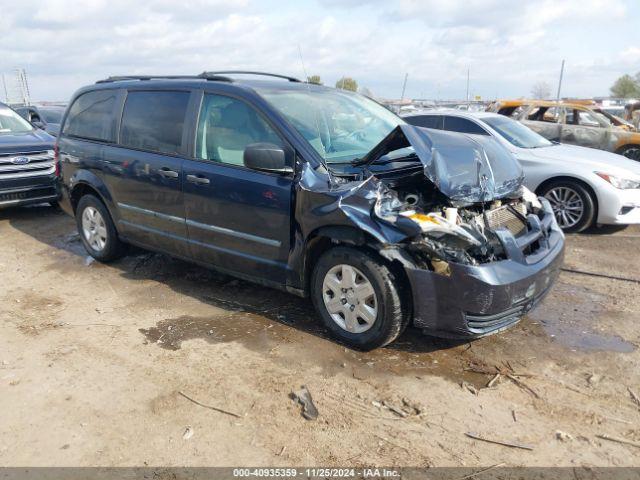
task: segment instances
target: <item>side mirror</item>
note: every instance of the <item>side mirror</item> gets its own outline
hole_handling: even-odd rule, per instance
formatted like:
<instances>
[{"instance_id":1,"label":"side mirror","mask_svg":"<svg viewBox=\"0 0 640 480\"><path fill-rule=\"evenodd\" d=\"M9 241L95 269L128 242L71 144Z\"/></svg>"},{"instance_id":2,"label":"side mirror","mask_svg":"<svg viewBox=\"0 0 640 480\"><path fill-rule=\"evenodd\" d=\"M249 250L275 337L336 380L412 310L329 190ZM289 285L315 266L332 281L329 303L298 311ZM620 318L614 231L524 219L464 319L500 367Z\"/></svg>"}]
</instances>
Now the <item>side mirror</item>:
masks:
<instances>
[{"instance_id":1,"label":"side mirror","mask_svg":"<svg viewBox=\"0 0 640 480\"><path fill-rule=\"evenodd\" d=\"M39 116L35 114L30 115L30 119L31 123L37 127L42 129L44 128L44 124Z\"/></svg>"},{"instance_id":2,"label":"side mirror","mask_svg":"<svg viewBox=\"0 0 640 480\"><path fill-rule=\"evenodd\" d=\"M269 143L255 143L247 146L244 151L243 157L244 165L248 168L260 171L276 173L292 173L293 169L287 160L292 157L288 149Z\"/></svg>"}]
</instances>

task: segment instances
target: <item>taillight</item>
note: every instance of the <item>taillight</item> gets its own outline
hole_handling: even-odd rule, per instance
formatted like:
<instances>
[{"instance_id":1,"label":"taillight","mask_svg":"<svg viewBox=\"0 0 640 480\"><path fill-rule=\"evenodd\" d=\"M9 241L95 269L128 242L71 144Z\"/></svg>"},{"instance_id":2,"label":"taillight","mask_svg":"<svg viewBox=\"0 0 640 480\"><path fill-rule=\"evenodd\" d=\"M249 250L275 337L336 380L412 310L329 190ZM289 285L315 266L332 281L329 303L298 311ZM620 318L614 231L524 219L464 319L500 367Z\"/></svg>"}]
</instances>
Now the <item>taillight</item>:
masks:
<instances>
[{"instance_id":1,"label":"taillight","mask_svg":"<svg viewBox=\"0 0 640 480\"><path fill-rule=\"evenodd\" d=\"M60 177L60 173L61 173L60 169L59 154L59 148L57 144L54 147L54 155L55 175L56 177Z\"/></svg>"}]
</instances>

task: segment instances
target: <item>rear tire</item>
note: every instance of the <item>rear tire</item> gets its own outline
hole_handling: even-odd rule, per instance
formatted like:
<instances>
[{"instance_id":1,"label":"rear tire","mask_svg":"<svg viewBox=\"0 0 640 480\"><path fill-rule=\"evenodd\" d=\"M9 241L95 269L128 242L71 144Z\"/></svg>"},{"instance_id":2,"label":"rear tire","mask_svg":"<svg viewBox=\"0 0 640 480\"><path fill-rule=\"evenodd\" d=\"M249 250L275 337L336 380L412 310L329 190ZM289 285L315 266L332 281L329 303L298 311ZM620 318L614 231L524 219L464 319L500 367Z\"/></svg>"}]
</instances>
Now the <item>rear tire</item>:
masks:
<instances>
[{"instance_id":1,"label":"rear tire","mask_svg":"<svg viewBox=\"0 0 640 480\"><path fill-rule=\"evenodd\" d=\"M401 280L385 263L371 255L350 247L336 247L324 253L318 261L313 272L311 282L311 298L324 324L334 337L346 344L359 350L371 350L392 342L401 334L408 324L408 303L401 295L400 284Z\"/></svg>"},{"instance_id":2,"label":"rear tire","mask_svg":"<svg viewBox=\"0 0 640 480\"><path fill-rule=\"evenodd\" d=\"M640 145L630 145L620 149L617 153L635 161L640 161Z\"/></svg>"},{"instance_id":3,"label":"rear tire","mask_svg":"<svg viewBox=\"0 0 640 480\"><path fill-rule=\"evenodd\" d=\"M93 195L87 194L80 198L76 211L76 221L79 234L83 244L88 253L97 260L105 263L110 262L119 258L124 254L125 248L124 244L119 240L115 226L107 209L100 199Z\"/></svg>"},{"instance_id":4,"label":"rear tire","mask_svg":"<svg viewBox=\"0 0 640 480\"><path fill-rule=\"evenodd\" d=\"M540 191L540 195L544 196L550 202L557 220L558 224L562 230L568 233L574 233L581 232L593 225L596 213L595 200L591 192L581 183L577 181L569 179L559 179L548 184Z\"/></svg>"}]
</instances>

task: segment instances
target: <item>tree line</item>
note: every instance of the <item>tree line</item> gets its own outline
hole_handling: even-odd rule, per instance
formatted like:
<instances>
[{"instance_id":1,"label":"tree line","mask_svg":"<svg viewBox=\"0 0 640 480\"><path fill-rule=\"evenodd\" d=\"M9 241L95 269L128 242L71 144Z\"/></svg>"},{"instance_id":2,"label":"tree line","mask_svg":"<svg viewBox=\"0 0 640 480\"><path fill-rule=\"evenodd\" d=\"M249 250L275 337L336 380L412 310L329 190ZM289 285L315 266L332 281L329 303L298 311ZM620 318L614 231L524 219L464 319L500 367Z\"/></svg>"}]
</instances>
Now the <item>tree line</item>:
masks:
<instances>
[{"instance_id":1,"label":"tree line","mask_svg":"<svg viewBox=\"0 0 640 480\"><path fill-rule=\"evenodd\" d=\"M626 98L640 98L640 71L633 76L626 74L618 78L614 83L610 89L611 95L615 97Z\"/></svg>"},{"instance_id":2,"label":"tree line","mask_svg":"<svg viewBox=\"0 0 640 480\"><path fill-rule=\"evenodd\" d=\"M335 82L335 88L357 92L358 90L358 84L356 80L350 77L343 77ZM323 85L320 75L313 75L308 77L307 76L307 81L312 84Z\"/></svg>"}]
</instances>

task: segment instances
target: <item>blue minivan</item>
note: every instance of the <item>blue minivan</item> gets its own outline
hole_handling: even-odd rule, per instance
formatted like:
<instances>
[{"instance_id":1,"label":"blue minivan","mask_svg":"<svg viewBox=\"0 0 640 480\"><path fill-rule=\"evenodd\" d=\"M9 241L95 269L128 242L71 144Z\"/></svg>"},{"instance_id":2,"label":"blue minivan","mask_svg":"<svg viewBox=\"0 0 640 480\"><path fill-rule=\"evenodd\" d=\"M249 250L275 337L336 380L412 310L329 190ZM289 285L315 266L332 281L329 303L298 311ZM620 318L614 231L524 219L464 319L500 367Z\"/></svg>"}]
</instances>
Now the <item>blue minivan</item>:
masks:
<instances>
[{"instance_id":1,"label":"blue minivan","mask_svg":"<svg viewBox=\"0 0 640 480\"><path fill-rule=\"evenodd\" d=\"M515 159L494 140L413 127L375 102L356 93L314 85L288 77L250 72L209 72L197 76L111 77L76 92L65 114L57 144L62 176L62 208L75 217L84 247L98 261L109 262L123 255L126 243L179 257L252 281L311 298L326 328L341 341L359 349L372 349L393 341L410 322L431 335L471 339L502 330L518 322L548 291L558 275L564 252L564 237L545 198L538 198L522 186L523 172Z\"/></svg>"}]
</instances>

